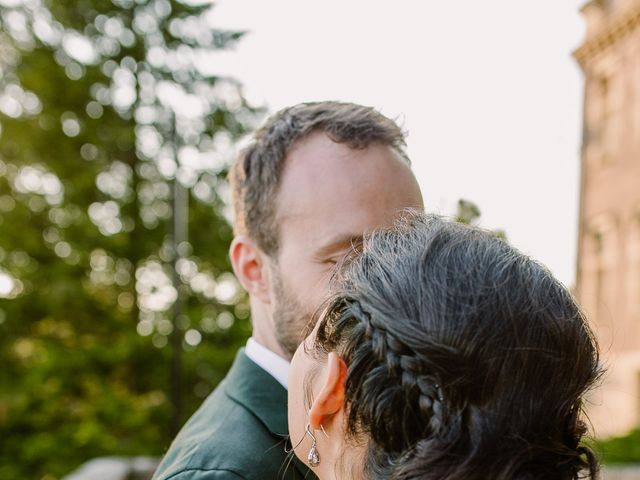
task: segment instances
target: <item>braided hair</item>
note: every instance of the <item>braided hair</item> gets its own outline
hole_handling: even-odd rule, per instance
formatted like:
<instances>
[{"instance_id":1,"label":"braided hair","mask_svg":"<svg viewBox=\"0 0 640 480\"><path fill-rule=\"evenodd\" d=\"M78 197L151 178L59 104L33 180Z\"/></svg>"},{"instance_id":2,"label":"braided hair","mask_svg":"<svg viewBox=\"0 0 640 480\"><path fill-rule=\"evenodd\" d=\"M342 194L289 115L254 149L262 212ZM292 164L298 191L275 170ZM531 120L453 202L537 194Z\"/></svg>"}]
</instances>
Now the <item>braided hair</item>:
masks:
<instances>
[{"instance_id":1,"label":"braided hair","mask_svg":"<svg viewBox=\"0 0 640 480\"><path fill-rule=\"evenodd\" d=\"M572 479L596 477L597 463L592 452L580 442L586 430L581 418L581 398L600 376L597 345L585 319L570 293L545 268L488 232L423 214L409 214L395 228L377 232L365 239L361 252L342 268L335 282L335 291L322 314L313 349L316 354L337 351L348 366L346 386L347 436L368 439L367 459L363 474L366 478L466 480L490 478L500 480Z\"/></svg>"}]
</instances>

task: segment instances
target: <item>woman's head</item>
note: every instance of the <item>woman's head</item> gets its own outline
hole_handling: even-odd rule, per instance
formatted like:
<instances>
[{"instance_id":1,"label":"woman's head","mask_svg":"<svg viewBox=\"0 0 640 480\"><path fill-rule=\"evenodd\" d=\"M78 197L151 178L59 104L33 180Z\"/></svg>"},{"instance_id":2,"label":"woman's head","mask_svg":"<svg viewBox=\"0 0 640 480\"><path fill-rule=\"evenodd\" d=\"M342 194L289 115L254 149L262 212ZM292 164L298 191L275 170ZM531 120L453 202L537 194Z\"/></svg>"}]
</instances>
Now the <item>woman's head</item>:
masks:
<instances>
[{"instance_id":1,"label":"woman's head","mask_svg":"<svg viewBox=\"0 0 640 480\"><path fill-rule=\"evenodd\" d=\"M584 429L580 417L582 396L599 375L597 346L582 314L569 292L542 266L487 232L426 215L409 215L393 229L376 232L365 240L361 253L351 259L337 277L334 296L327 303L312 334L297 352L292 365L290 392L290 424L292 439L302 438L307 421L317 429L322 425L331 438L315 431L319 450L338 462L330 468L350 468L349 457L358 454L366 478L482 479L574 479L582 469L596 469L591 452L579 445ZM306 441L295 451L305 458L311 441Z\"/></svg>"}]
</instances>

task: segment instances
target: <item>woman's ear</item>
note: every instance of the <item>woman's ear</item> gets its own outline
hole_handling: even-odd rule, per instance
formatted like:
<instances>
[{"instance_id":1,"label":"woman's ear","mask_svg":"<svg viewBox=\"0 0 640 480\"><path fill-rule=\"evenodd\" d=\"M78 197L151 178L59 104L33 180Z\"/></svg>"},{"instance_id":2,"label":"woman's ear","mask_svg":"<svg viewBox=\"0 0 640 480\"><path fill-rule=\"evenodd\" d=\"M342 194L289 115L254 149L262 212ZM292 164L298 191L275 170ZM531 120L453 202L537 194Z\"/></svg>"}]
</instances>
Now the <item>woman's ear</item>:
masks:
<instances>
[{"instance_id":1,"label":"woman's ear","mask_svg":"<svg viewBox=\"0 0 640 480\"><path fill-rule=\"evenodd\" d=\"M312 428L316 429L320 429L322 425L326 425L338 413L343 409L345 398L345 386L347 374L347 367L345 362L339 356L336 352L330 352L328 356L327 362L325 370L327 376L323 386L314 401L309 412L309 421Z\"/></svg>"},{"instance_id":2,"label":"woman's ear","mask_svg":"<svg viewBox=\"0 0 640 480\"><path fill-rule=\"evenodd\" d=\"M249 294L256 297L264 303L270 303L270 280L268 267L264 253L260 250L252 239L245 235L238 235L233 240L231 244L229 253L232 266L235 274L241 284Z\"/></svg>"}]
</instances>

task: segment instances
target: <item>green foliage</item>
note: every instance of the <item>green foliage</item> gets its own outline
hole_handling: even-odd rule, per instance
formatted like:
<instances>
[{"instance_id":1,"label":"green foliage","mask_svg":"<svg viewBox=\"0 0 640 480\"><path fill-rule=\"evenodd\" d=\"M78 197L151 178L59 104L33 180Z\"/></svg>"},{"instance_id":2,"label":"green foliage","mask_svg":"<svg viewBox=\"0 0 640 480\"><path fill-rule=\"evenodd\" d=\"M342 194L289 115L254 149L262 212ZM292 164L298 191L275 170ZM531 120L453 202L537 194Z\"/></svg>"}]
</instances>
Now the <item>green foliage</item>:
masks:
<instances>
[{"instance_id":1,"label":"green foliage","mask_svg":"<svg viewBox=\"0 0 640 480\"><path fill-rule=\"evenodd\" d=\"M481 216L481 212L478 206L474 202L464 199L458 199L457 209L454 218L457 222L469 225L476 225L479 221ZM496 236L505 240L507 239L506 234L503 230L493 230L493 232Z\"/></svg>"},{"instance_id":2,"label":"green foliage","mask_svg":"<svg viewBox=\"0 0 640 480\"><path fill-rule=\"evenodd\" d=\"M608 464L623 464L632 463L636 464L640 463L640 429L636 429L623 436L599 440L592 442L592 447L598 455L603 463Z\"/></svg>"},{"instance_id":3,"label":"green foliage","mask_svg":"<svg viewBox=\"0 0 640 480\"><path fill-rule=\"evenodd\" d=\"M469 225L476 223L480 219L481 213L479 207L474 203L470 201L463 199L458 199L457 210L454 218L457 222Z\"/></svg>"},{"instance_id":4,"label":"green foliage","mask_svg":"<svg viewBox=\"0 0 640 480\"><path fill-rule=\"evenodd\" d=\"M249 334L248 305L230 271L226 250L233 233L224 215L227 187L224 178L235 140L255 125L258 113L244 101L239 84L212 71L216 52L240 40L242 33L215 30L209 25L212 7L170 0L33 0L0 4L0 364L0 478L57 478L97 455L161 454L171 440L170 335L178 334L183 348L183 422L225 374L237 349ZM176 180L189 191L189 242L182 245L177 266L186 307L178 325L172 325L172 301L178 294L171 284L172 263L177 257L170 244L172 192Z\"/></svg>"}]
</instances>

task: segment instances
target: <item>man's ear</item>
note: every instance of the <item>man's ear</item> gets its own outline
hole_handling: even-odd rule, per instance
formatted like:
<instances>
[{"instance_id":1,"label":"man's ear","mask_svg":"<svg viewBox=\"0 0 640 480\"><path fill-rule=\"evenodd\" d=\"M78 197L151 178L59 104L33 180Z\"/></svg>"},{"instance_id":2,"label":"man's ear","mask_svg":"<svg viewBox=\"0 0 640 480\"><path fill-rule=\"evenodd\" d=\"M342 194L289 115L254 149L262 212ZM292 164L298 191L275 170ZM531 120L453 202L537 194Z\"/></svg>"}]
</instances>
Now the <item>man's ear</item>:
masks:
<instances>
[{"instance_id":1,"label":"man's ear","mask_svg":"<svg viewBox=\"0 0 640 480\"><path fill-rule=\"evenodd\" d=\"M347 367L345 363L336 352L330 352L328 356L327 363L325 370L327 376L323 386L314 401L309 412L309 421L312 428L316 429L320 429L322 425L326 425L335 415L341 411L344 405L345 397L345 386L347 374Z\"/></svg>"},{"instance_id":2,"label":"man's ear","mask_svg":"<svg viewBox=\"0 0 640 480\"><path fill-rule=\"evenodd\" d=\"M264 303L270 303L270 284L269 271L266 256L257 246L254 241L245 235L238 235L233 240L230 247L230 259L235 274L241 284L249 294L258 298Z\"/></svg>"}]
</instances>

